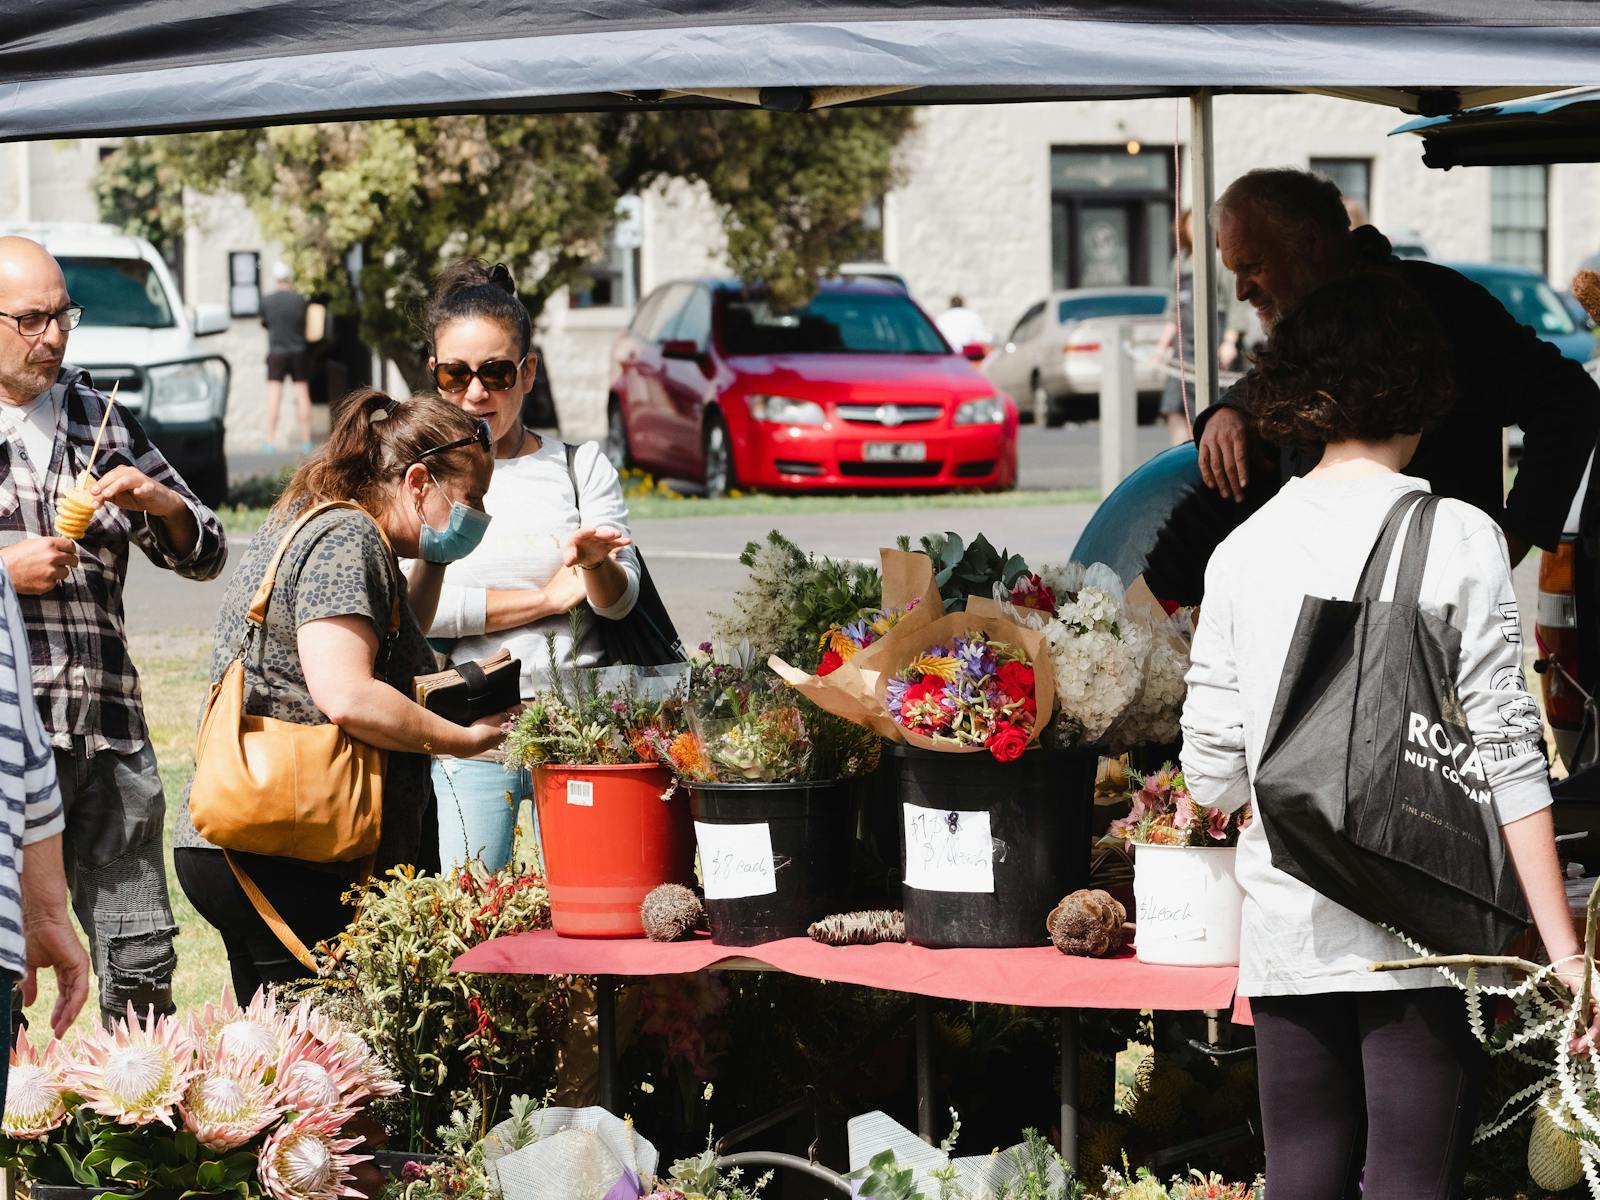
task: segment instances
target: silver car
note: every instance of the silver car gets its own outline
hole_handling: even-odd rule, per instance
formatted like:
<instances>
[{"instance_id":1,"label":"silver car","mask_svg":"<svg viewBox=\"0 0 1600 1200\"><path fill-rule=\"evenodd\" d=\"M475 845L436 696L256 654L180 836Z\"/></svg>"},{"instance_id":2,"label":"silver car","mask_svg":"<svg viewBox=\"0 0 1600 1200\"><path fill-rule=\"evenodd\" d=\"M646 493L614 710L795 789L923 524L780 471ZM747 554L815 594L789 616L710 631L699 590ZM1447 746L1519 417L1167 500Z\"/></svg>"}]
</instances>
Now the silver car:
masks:
<instances>
[{"instance_id":1,"label":"silver car","mask_svg":"<svg viewBox=\"0 0 1600 1200\"><path fill-rule=\"evenodd\" d=\"M1141 420L1153 420L1165 377L1153 358L1167 320L1168 292L1161 288L1125 287L1058 291L1027 308L1003 344L983 363L983 373L999 388L1014 397L1021 417L1055 428L1070 419L1085 420L1098 416L1102 340L1118 322L1131 325L1130 344L1134 359Z\"/></svg>"}]
</instances>

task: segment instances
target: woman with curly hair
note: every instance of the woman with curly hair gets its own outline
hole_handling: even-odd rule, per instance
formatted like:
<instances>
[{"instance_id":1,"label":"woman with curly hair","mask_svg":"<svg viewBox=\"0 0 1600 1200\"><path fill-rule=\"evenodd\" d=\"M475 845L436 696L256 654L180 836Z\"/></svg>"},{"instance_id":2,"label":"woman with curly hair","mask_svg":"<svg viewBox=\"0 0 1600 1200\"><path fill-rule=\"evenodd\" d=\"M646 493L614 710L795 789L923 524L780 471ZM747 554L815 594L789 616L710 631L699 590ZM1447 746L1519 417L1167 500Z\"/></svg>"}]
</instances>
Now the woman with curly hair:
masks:
<instances>
[{"instance_id":1,"label":"woman with curly hair","mask_svg":"<svg viewBox=\"0 0 1600 1200\"><path fill-rule=\"evenodd\" d=\"M1423 433L1448 411L1453 394L1444 346L1427 306L1390 275L1358 273L1316 291L1281 321L1249 380L1248 411L1265 439L1322 450L1317 467L1286 486L1224 541L1209 562L1183 717L1185 775L1196 802L1233 812L1250 800L1269 720L1305 597L1351 598L1387 515L1400 497L1429 485L1403 473ZM1245 894L1239 991L1252 999L1270 1194L1316 1200L1390 1200L1458 1196L1472 1129L1483 1054L1468 1026L1463 995L1428 969L1372 974L1369 962L1414 957L1402 940L1273 866L1266 819L1254 821L1240 839L1236 872ZM1536 708L1525 688L1509 559L1503 533L1482 510L1446 498L1437 505L1419 605L1460 632L1457 691L1492 787L1508 852L1547 950L1569 985L1581 981L1582 965L1555 852L1548 785Z\"/></svg>"}]
</instances>

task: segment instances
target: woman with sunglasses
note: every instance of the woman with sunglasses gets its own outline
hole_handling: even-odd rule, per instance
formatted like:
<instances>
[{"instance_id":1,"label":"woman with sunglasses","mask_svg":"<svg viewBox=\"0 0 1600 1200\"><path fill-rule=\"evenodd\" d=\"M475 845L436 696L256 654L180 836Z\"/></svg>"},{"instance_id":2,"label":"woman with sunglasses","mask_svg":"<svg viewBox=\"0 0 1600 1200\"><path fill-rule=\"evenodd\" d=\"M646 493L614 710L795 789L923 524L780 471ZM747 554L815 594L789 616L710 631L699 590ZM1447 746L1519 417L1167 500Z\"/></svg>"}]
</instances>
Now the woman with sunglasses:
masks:
<instances>
[{"instance_id":1,"label":"woman with sunglasses","mask_svg":"<svg viewBox=\"0 0 1600 1200\"><path fill-rule=\"evenodd\" d=\"M495 470L484 505L490 514L503 514L477 550L452 570L429 635L449 642L451 663L489 658L505 647L521 662L524 699L548 686L548 638L553 638L559 663L585 667L605 665L598 621L623 619L632 611L639 592L640 562L630 544L627 508L618 474L595 443L571 446L527 429L521 419L523 398L532 387L538 364L531 352L531 322L507 267L468 259L451 265L436 281L424 315L432 350L428 364L439 393L470 415L485 420L494 442ZM509 861L518 808L532 794L528 772L509 777L495 756L439 756L433 764L441 863L445 870L479 856L492 871ZM575 645L569 614L581 605L591 617Z\"/></svg>"},{"instance_id":2,"label":"woman with sunglasses","mask_svg":"<svg viewBox=\"0 0 1600 1200\"><path fill-rule=\"evenodd\" d=\"M416 861L435 831L423 826L430 790L429 755L436 752L469 756L488 752L503 740L502 716L461 727L415 704L413 678L437 667L422 631L433 616L446 564L471 550L489 523L482 506L493 466L488 437L480 423L431 393L400 404L372 389L351 394L324 447L299 468L265 526L250 541L222 599L215 635L210 681L216 685L244 646L247 712L299 724L337 724L353 739L385 750L381 840L374 872ZM306 972L260 917L220 851L201 839L184 804L177 817L174 838L176 873L194 908L222 934L237 996L247 998L260 986L298 978ZM343 931L352 913L340 900L360 866L241 854L234 857L307 946ZM251 634L245 615L273 557L302 514L319 503L353 499L363 512L343 506L317 514L287 542L261 629ZM396 555L417 561L407 583Z\"/></svg>"}]
</instances>

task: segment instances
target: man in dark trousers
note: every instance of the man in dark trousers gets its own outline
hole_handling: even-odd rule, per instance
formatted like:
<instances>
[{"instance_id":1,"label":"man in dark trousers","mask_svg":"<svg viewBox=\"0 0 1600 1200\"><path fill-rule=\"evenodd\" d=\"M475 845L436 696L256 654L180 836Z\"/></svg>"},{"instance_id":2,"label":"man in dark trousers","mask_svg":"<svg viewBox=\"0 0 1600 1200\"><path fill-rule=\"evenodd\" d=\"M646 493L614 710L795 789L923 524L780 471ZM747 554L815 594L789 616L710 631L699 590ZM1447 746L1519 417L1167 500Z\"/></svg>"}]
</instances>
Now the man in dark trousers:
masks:
<instances>
[{"instance_id":1,"label":"man in dark trousers","mask_svg":"<svg viewBox=\"0 0 1600 1200\"><path fill-rule=\"evenodd\" d=\"M309 355L306 334L307 300L293 288L292 273L285 263L275 266L276 289L262 300L261 319L268 332L266 438L266 452L277 452L277 430L283 380L291 376L302 451L308 454L314 449L311 433L312 405L309 388Z\"/></svg>"},{"instance_id":2,"label":"man in dark trousers","mask_svg":"<svg viewBox=\"0 0 1600 1200\"><path fill-rule=\"evenodd\" d=\"M1317 287L1361 268L1381 268L1418 293L1432 311L1448 343L1456 398L1453 410L1437 428L1424 435L1407 473L1426 479L1437 494L1462 499L1491 514L1503 527L1514 565L1534 545L1554 549L1600 430L1600 390L1582 367L1518 322L1488 291L1453 270L1423 260L1394 260L1385 237L1370 225L1353 230L1339 190L1329 179L1306 171L1284 168L1253 171L1231 183L1215 205L1217 242L1224 267L1235 274L1238 298L1253 305L1269 335L1277 320ZM1205 484L1229 500L1261 502L1263 489L1250 486L1253 450L1244 415L1225 397L1222 404L1203 414L1196 426L1200 469ZM1502 430L1514 423L1524 430L1523 458L1513 490L1505 495ZM1266 450L1285 477L1309 470L1318 456Z\"/></svg>"}]
</instances>

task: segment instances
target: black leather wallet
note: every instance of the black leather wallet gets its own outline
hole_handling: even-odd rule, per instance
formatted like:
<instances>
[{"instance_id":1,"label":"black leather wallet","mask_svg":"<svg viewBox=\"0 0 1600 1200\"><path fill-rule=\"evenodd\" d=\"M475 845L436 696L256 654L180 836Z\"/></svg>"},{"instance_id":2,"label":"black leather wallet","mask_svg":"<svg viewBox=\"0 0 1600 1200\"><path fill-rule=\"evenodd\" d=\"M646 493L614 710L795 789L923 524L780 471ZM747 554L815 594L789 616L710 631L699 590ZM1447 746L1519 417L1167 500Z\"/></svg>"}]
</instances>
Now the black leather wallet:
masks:
<instances>
[{"instance_id":1,"label":"black leather wallet","mask_svg":"<svg viewBox=\"0 0 1600 1200\"><path fill-rule=\"evenodd\" d=\"M520 703L520 660L513 658L507 650L503 650L489 660L459 663L444 671L417 677L415 684L417 702L430 711L458 724L466 725L487 716L506 711Z\"/></svg>"}]
</instances>

